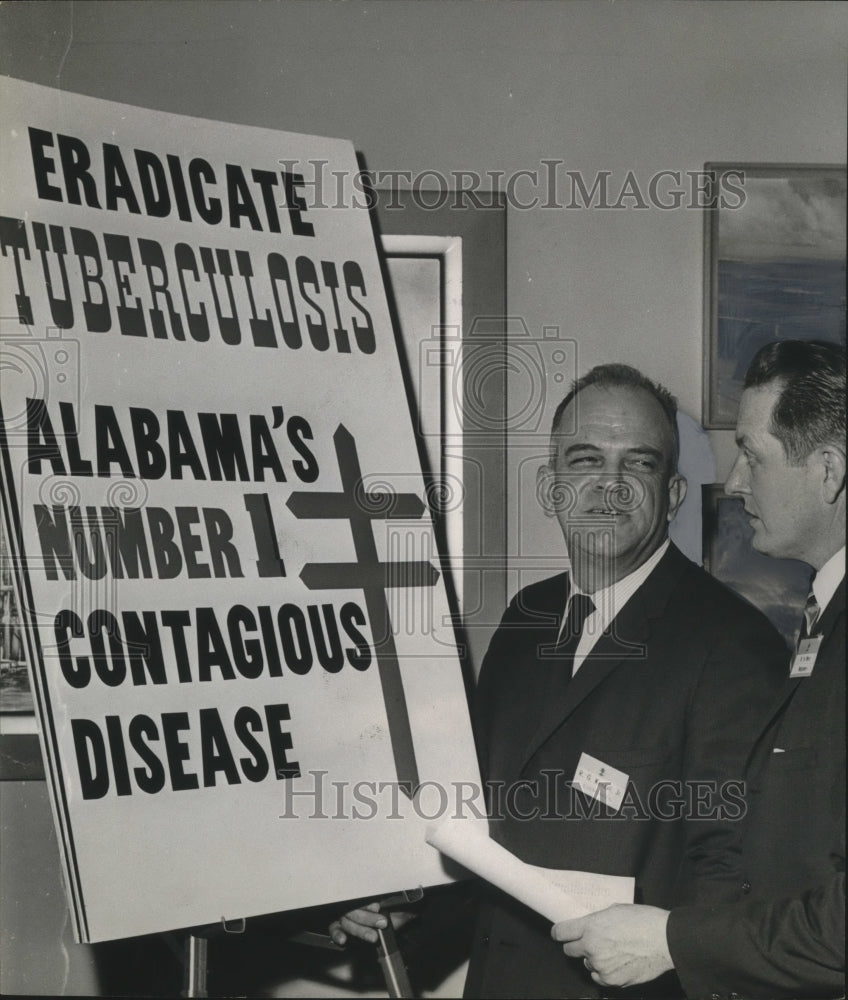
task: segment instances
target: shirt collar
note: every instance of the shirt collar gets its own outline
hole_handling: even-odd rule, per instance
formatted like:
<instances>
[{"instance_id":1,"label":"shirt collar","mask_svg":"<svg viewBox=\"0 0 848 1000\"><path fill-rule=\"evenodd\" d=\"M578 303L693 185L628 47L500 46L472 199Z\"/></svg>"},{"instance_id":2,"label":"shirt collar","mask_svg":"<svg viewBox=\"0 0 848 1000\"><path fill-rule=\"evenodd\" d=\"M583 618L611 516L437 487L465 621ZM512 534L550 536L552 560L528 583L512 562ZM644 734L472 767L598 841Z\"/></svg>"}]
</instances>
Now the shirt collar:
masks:
<instances>
[{"instance_id":1,"label":"shirt collar","mask_svg":"<svg viewBox=\"0 0 848 1000\"><path fill-rule=\"evenodd\" d=\"M597 611L604 620L604 627L611 621L629 599L645 581L667 551L670 543L669 538L654 552L650 558L631 573L605 588L599 589L590 595ZM572 587L566 607L566 615L571 598L575 594L584 593L572 578Z\"/></svg>"},{"instance_id":2,"label":"shirt collar","mask_svg":"<svg viewBox=\"0 0 848 1000\"><path fill-rule=\"evenodd\" d=\"M822 613L832 598L845 575L845 562L846 550L844 545L824 565L816 574L812 584L813 593Z\"/></svg>"}]
</instances>

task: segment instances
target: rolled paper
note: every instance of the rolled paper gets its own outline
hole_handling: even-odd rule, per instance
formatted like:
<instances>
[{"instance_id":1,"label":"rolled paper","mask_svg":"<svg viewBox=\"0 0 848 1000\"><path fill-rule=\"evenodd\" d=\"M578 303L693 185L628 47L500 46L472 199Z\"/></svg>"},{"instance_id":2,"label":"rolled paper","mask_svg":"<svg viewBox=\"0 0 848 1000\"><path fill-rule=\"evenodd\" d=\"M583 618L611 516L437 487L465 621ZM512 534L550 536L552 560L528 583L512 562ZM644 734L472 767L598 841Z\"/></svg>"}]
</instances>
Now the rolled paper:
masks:
<instances>
[{"instance_id":1,"label":"rolled paper","mask_svg":"<svg viewBox=\"0 0 848 1000\"><path fill-rule=\"evenodd\" d=\"M517 899L552 922L584 916L593 910L553 883L536 867L527 864L489 838L487 824L476 820L450 819L427 829L426 841L438 850Z\"/></svg>"}]
</instances>

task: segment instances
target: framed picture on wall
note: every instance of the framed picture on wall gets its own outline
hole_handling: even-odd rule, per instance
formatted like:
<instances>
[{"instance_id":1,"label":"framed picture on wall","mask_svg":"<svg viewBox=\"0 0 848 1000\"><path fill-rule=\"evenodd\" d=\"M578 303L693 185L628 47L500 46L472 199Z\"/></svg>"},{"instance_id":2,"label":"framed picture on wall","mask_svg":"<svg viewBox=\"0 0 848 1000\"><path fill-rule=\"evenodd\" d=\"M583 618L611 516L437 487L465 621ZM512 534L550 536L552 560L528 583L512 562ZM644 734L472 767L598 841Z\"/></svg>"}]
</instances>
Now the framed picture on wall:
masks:
<instances>
[{"instance_id":1,"label":"framed picture on wall","mask_svg":"<svg viewBox=\"0 0 848 1000\"><path fill-rule=\"evenodd\" d=\"M705 220L705 306L704 425L710 428L733 428L745 372L756 351L767 342L784 339L845 341L846 219L846 170L844 166L728 164L708 163L705 168L711 183Z\"/></svg>"},{"instance_id":2,"label":"framed picture on wall","mask_svg":"<svg viewBox=\"0 0 848 1000\"><path fill-rule=\"evenodd\" d=\"M704 567L714 576L726 584L761 610L783 636L789 646L794 645L811 579L812 568L803 562L770 558L756 551L752 544L753 531L741 500L726 494L719 483L703 486Z\"/></svg>"}]
</instances>

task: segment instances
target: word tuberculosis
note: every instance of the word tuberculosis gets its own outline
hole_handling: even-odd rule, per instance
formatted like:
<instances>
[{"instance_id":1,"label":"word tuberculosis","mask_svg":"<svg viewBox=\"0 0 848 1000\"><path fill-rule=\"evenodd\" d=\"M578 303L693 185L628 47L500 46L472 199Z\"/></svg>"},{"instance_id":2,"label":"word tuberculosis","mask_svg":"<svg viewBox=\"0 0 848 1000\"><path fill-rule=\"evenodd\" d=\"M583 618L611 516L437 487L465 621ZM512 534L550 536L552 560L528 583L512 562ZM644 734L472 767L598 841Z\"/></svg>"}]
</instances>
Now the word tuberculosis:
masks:
<instances>
[{"instance_id":1,"label":"word tuberculosis","mask_svg":"<svg viewBox=\"0 0 848 1000\"><path fill-rule=\"evenodd\" d=\"M151 239L50 224L2 215L0 219L0 251L14 258L17 310L21 324L48 323L47 317L34 317L31 292L34 282L44 282L53 326L68 330L80 321L75 302L81 304L85 326L90 333L110 332L116 325L122 335L205 342L216 336L227 345L250 343L257 347L299 349L306 344L319 351L375 353L376 343L362 268L355 260L316 260L305 252L287 256L272 250L259 263L249 251L176 242L173 246ZM177 155L160 156L138 148L127 159L117 145L102 142L95 174L90 147L79 138L30 127L28 132L37 195L43 201L190 223L310 239L316 232L299 189L304 182L299 174L226 164L222 178L207 160L196 156L186 163Z\"/></svg>"}]
</instances>

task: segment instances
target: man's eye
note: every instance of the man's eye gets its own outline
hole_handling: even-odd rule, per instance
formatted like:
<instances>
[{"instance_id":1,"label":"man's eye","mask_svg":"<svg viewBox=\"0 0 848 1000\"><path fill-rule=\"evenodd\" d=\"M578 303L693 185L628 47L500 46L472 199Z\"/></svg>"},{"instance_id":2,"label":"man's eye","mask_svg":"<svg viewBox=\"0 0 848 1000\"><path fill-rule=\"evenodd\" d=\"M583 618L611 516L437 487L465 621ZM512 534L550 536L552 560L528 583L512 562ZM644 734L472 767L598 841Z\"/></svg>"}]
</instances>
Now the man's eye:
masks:
<instances>
[{"instance_id":1,"label":"man's eye","mask_svg":"<svg viewBox=\"0 0 848 1000\"><path fill-rule=\"evenodd\" d=\"M656 463L653 459L647 458L632 459L628 464L631 468L637 471L652 471L656 469Z\"/></svg>"},{"instance_id":2,"label":"man's eye","mask_svg":"<svg viewBox=\"0 0 848 1000\"><path fill-rule=\"evenodd\" d=\"M599 464L599 458L592 456L581 456L570 459L569 466L571 468L590 467Z\"/></svg>"}]
</instances>

